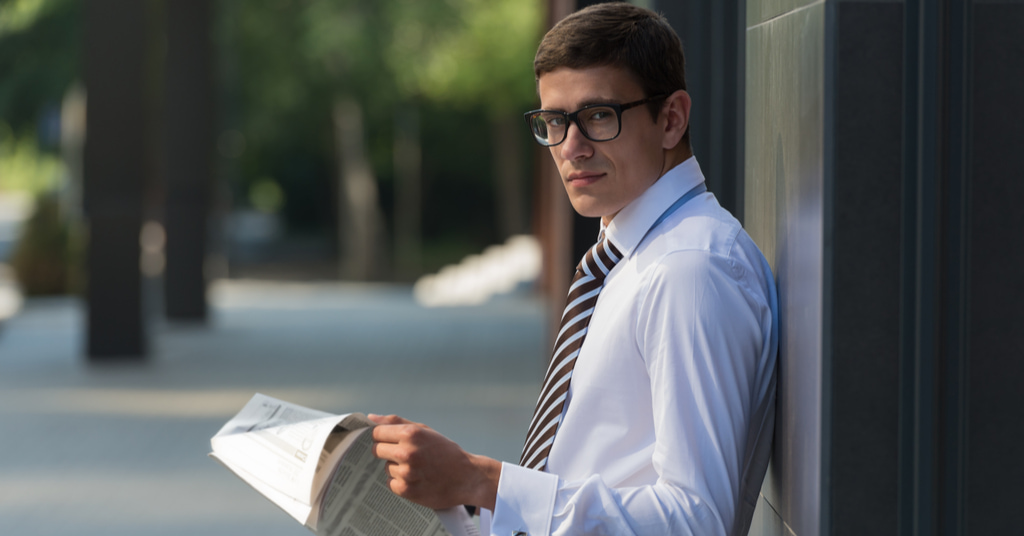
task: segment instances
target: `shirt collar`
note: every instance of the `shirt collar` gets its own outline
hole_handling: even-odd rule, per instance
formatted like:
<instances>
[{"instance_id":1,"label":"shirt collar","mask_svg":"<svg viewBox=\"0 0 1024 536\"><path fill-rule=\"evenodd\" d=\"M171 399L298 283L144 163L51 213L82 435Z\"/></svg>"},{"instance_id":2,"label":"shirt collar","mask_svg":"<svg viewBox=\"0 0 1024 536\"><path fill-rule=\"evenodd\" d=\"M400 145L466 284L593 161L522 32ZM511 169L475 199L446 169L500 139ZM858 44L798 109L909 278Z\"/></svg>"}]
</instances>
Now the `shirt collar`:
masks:
<instances>
[{"instance_id":1,"label":"shirt collar","mask_svg":"<svg viewBox=\"0 0 1024 536\"><path fill-rule=\"evenodd\" d=\"M601 230L622 253L624 258L629 257L654 223L673 203L692 188L704 182L704 177L695 158L692 156L667 172L638 197L619 211L608 225L601 224Z\"/></svg>"}]
</instances>

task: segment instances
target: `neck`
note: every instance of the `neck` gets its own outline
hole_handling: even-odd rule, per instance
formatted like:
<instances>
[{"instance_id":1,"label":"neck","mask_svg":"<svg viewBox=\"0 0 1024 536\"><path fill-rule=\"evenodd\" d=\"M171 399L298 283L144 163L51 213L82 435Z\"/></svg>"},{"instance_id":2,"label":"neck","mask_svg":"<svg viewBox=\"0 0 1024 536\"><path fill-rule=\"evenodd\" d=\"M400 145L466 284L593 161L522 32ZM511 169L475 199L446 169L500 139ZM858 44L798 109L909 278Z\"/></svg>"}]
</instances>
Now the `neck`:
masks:
<instances>
[{"instance_id":1,"label":"neck","mask_svg":"<svg viewBox=\"0 0 1024 536\"><path fill-rule=\"evenodd\" d=\"M693 156L692 150L687 143L681 143L672 149L664 150L663 155L663 163L660 176L662 176L670 170Z\"/></svg>"},{"instance_id":2,"label":"neck","mask_svg":"<svg viewBox=\"0 0 1024 536\"><path fill-rule=\"evenodd\" d=\"M664 176L667 172L688 159L693 155L692 151L688 144L680 143L676 147L663 151L663 164L658 178ZM617 213L602 217L602 221L605 226L609 225L611 221Z\"/></svg>"}]
</instances>

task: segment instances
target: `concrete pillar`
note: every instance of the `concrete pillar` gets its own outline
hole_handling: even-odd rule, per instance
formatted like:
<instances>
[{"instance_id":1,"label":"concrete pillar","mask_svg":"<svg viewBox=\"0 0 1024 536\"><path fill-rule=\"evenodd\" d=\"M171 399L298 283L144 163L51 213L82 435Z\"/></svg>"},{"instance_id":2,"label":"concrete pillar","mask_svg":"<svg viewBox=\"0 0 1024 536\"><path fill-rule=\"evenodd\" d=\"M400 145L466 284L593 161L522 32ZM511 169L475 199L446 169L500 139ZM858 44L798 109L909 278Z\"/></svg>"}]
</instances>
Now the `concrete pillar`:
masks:
<instances>
[{"instance_id":1,"label":"concrete pillar","mask_svg":"<svg viewBox=\"0 0 1024 536\"><path fill-rule=\"evenodd\" d=\"M828 505L822 480L823 450L823 412L828 411L823 389L823 359L826 269L824 193L825 51L825 4L801 2L797 5L751 1L746 6L744 148L744 224L772 266L778 284L781 318L776 427L773 455L750 534L784 534L784 526L797 535L820 534L822 510Z\"/></svg>"},{"instance_id":2,"label":"concrete pillar","mask_svg":"<svg viewBox=\"0 0 1024 536\"><path fill-rule=\"evenodd\" d=\"M166 234L166 270L164 276L164 300L167 318L174 320L204 321L207 315L205 265L209 232L208 225L214 168L214 131L216 119L213 59L214 53L211 38L213 6L209 0L174 0L166 3L167 50L164 98L165 102L166 194L164 215Z\"/></svg>"},{"instance_id":3,"label":"concrete pillar","mask_svg":"<svg viewBox=\"0 0 1024 536\"><path fill-rule=\"evenodd\" d=\"M87 280L87 356L93 361L111 358L143 358L147 349L141 287L139 235L142 221L142 204L146 170L148 130L146 97L150 87L147 81L148 22L147 3L134 0L89 0L85 5L84 75L87 94L87 130L83 167L83 198L88 229Z\"/></svg>"}]
</instances>

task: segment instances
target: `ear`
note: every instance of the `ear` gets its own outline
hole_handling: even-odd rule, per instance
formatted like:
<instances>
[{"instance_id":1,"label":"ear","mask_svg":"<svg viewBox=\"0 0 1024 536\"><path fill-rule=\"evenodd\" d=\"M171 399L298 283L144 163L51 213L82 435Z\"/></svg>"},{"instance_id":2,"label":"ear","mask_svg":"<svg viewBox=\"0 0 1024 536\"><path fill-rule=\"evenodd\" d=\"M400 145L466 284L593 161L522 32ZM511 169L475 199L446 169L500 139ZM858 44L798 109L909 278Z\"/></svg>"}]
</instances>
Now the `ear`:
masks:
<instances>
[{"instance_id":1,"label":"ear","mask_svg":"<svg viewBox=\"0 0 1024 536\"><path fill-rule=\"evenodd\" d=\"M673 149L682 138L688 127L691 104L691 100L688 94L685 90L677 90L667 97L662 107L662 115L666 120L663 132L663 149Z\"/></svg>"}]
</instances>

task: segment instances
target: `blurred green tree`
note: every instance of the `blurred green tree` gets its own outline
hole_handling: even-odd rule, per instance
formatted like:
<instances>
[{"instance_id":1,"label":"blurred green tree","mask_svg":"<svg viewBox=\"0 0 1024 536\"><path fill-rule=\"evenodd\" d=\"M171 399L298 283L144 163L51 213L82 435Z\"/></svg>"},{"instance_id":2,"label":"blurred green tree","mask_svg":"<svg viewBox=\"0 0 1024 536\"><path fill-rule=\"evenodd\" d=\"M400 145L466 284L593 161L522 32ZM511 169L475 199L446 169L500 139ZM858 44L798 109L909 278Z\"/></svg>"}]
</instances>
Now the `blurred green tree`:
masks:
<instances>
[{"instance_id":1,"label":"blurred green tree","mask_svg":"<svg viewBox=\"0 0 1024 536\"><path fill-rule=\"evenodd\" d=\"M543 3L538 0L398 0L362 1L272 0L242 2L234 0L225 19L226 36L236 45L236 67L230 75L241 96L237 116L252 153L241 165L245 178L273 176L282 182L287 205L296 204L288 165L266 164L272 147L302 146L314 158L318 172L333 168L339 184L318 186L319 215L325 213L324 200L340 200L338 233L345 245L362 240L362 248L349 248L349 256L369 260L382 252L368 252L369 244L379 244L387 222L392 220L396 243L403 244L402 234L426 234L425 254L448 236L459 236L472 250L525 227L523 160L530 155L519 143L520 113L535 101L531 59L539 35ZM422 206L423 230L402 217ZM360 267L349 266L350 272L373 272L381 266L371 262ZM343 235L358 228L365 234L362 238ZM421 267L434 269L437 263L427 259ZM365 213L353 219L360 206Z\"/></svg>"},{"instance_id":2,"label":"blurred green tree","mask_svg":"<svg viewBox=\"0 0 1024 536\"><path fill-rule=\"evenodd\" d=\"M407 8L409 4L424 5L412 0L396 2L401 13L394 16L398 27L387 58L400 87L410 94L418 94L443 105L478 112L487 123L491 148L491 174L498 234L503 238L526 231L526 191L524 187L526 151L521 116L536 100L532 69L532 60L542 27L545 2L534 0L451 0L445 4L450 9L448 21L437 21Z\"/></svg>"},{"instance_id":3,"label":"blurred green tree","mask_svg":"<svg viewBox=\"0 0 1024 536\"><path fill-rule=\"evenodd\" d=\"M532 60L540 35L544 2L536 0L451 0L434 3L411 0L395 0L391 3L394 37L385 51L386 60L400 88L408 95L422 95L437 102L465 109L482 110L491 118L500 118L511 114L518 117L536 99L532 67Z\"/></svg>"},{"instance_id":4,"label":"blurred green tree","mask_svg":"<svg viewBox=\"0 0 1024 536\"><path fill-rule=\"evenodd\" d=\"M23 292L31 295L65 293L80 286L77 270L79 251L68 218L63 214L53 190L60 185L65 171L59 153L59 120L61 102L79 74L79 44L81 37L81 3L73 0L2 0L0 4L0 193L12 191L37 198L33 214L23 225L11 258L0 261L11 261Z\"/></svg>"},{"instance_id":5,"label":"blurred green tree","mask_svg":"<svg viewBox=\"0 0 1024 536\"><path fill-rule=\"evenodd\" d=\"M1 0L0 6L0 118L16 133L35 132L37 125L47 108L56 108L67 90L78 76L80 68L80 52L82 6L79 0Z\"/></svg>"},{"instance_id":6,"label":"blurred green tree","mask_svg":"<svg viewBox=\"0 0 1024 536\"><path fill-rule=\"evenodd\" d=\"M535 101L531 70L532 54L540 33L544 1L534 0L219 0L217 42L223 129L218 144L236 204L247 204L270 180L280 191L279 209L293 232L319 234L339 232L329 224L349 216L338 212L339 186L332 181L346 169L362 169L377 192L378 241L386 234L422 236L422 261L415 268L431 270L524 228L525 161L532 154L520 145L524 136L518 115ZM83 9L80 0L0 0L0 121L10 126L6 140L39 137L39 151L55 153L57 149L42 131L69 88L80 76ZM350 144L341 139L342 126L358 114L360 139ZM155 7L169 0L149 0Z\"/></svg>"}]
</instances>

